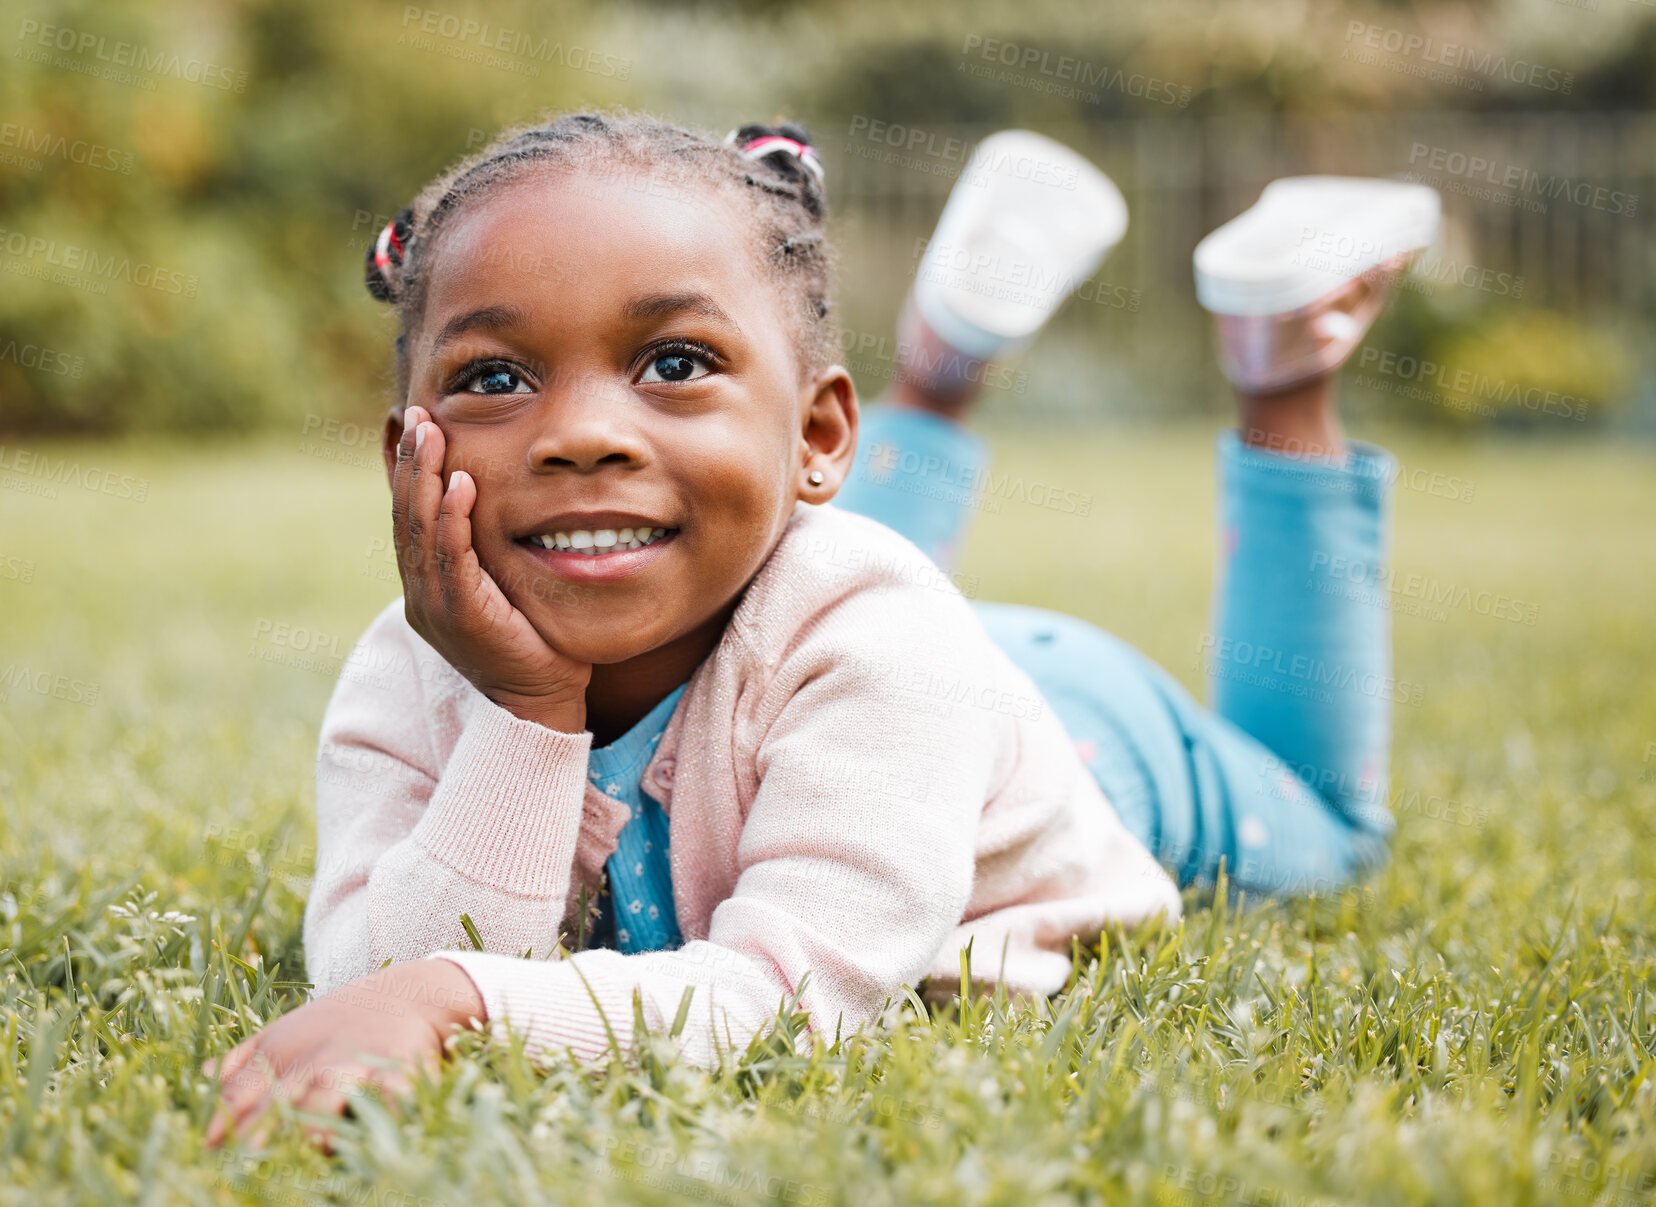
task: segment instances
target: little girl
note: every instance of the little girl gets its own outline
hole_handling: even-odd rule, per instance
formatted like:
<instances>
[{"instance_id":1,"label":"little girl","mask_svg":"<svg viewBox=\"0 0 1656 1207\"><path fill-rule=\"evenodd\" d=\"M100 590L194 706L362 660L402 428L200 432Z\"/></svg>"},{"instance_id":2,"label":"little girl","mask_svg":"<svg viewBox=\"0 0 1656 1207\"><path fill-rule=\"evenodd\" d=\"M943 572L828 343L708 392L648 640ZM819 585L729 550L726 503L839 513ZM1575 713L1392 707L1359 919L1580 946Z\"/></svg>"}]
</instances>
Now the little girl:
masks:
<instances>
[{"instance_id":1,"label":"little girl","mask_svg":"<svg viewBox=\"0 0 1656 1207\"><path fill-rule=\"evenodd\" d=\"M995 233L1069 281L1022 308L973 305L981 281L933 277L908 307L904 377L859 437L859 403L836 354L821 166L801 127L744 126L723 141L644 117L579 114L510 133L427 188L369 249L368 289L399 309L398 394L384 437L403 594L373 621L342 673L322 724L318 782L318 865L303 936L316 997L209 1065L223 1084L211 1144L285 1097L305 1111L339 1112L353 1083L406 1084L408 1066L436 1062L447 1034L474 1021L514 1028L537 1054L565 1049L589 1059L632 1040L635 989L652 1030L675 1024L686 1060L708 1066L761 1031L792 996L825 1041L872 1020L906 982L947 1000L970 942L973 972L1018 994L1056 993L1069 977L1071 939L1181 911L1178 882L1212 879L1222 859L1239 883L1276 892L1331 888L1384 857L1389 655L1384 602L1307 589L1334 557L1379 566L1390 459L1341 440L1330 397L1331 375L1360 338L1402 248L1390 234L1328 272L1290 263L1293 241L1374 233L1375 186L1329 203L1327 186L1260 206L1205 241L1197 276L1242 394L1244 429L1221 442L1226 567L1210 649L1220 713L1207 713L1165 672L1088 623L1044 610L967 602L944 573L969 507L914 487L943 465L982 464L982 444L958 424L984 364L1017 349L1120 234L1109 182L1069 150L1029 134L1015 148L1058 164L1044 191L990 139L952 198L943 224L975 247Z\"/></svg>"}]
</instances>

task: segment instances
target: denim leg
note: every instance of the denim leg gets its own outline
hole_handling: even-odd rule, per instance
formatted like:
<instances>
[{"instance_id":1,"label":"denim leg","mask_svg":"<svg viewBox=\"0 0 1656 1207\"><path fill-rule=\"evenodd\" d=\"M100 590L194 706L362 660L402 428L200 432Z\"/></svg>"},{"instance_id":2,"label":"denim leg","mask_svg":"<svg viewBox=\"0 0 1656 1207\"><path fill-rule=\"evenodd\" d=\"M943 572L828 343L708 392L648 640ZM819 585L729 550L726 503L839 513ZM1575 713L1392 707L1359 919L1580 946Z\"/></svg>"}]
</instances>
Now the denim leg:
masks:
<instances>
[{"instance_id":1,"label":"denim leg","mask_svg":"<svg viewBox=\"0 0 1656 1207\"><path fill-rule=\"evenodd\" d=\"M952 420L914 408L875 403L862 410L858 447L852 473L833 500L835 505L883 522L913 542L945 571L955 570L965 533L980 495L982 476L990 460L987 441Z\"/></svg>"},{"instance_id":2,"label":"denim leg","mask_svg":"<svg viewBox=\"0 0 1656 1207\"><path fill-rule=\"evenodd\" d=\"M1222 561L1213 632L1205 640L1216 708L1204 708L1173 676L1133 647L1084 620L1050 610L1006 603L972 602L988 633L1034 681L1076 742L1078 751L1127 827L1185 883L1212 882L1222 859L1233 884L1274 894L1329 891L1384 860L1393 821L1385 805L1391 700L1389 614L1383 593L1348 590L1352 581L1383 581L1389 485L1395 463L1385 451L1359 444L1344 467L1293 460L1244 446L1233 431L1220 437ZM876 405L866 409L856 469L834 503L883 521L916 543L946 569L952 568L988 458L985 441L952 422L923 412Z\"/></svg>"},{"instance_id":3,"label":"denim leg","mask_svg":"<svg viewBox=\"0 0 1656 1207\"><path fill-rule=\"evenodd\" d=\"M1393 680L1389 599L1382 588L1388 551L1389 489L1397 464L1389 452L1355 441L1345 466L1285 457L1244 445L1232 430L1219 441L1221 558L1212 632L1204 639L1210 696L1216 711L1275 752L1289 768L1356 826L1384 837L1395 827L1386 802L1393 699L1407 699L1410 688Z\"/></svg>"},{"instance_id":4,"label":"denim leg","mask_svg":"<svg viewBox=\"0 0 1656 1207\"><path fill-rule=\"evenodd\" d=\"M1023 605L977 602L972 605L990 636L1029 674L1055 711L1125 825L1185 884L1214 880L1221 861L1236 886L1269 893L1329 892L1385 860L1393 821L1385 805L1391 698L1389 616L1383 595L1345 589L1352 579L1375 581L1384 555L1392 458L1381 450L1360 445L1345 466L1312 465L1244 447L1233 432L1220 441L1223 560L1214 634L1204 640L1216 688L1217 710L1203 707L1172 675L1128 644L1079 618Z\"/></svg>"},{"instance_id":5,"label":"denim leg","mask_svg":"<svg viewBox=\"0 0 1656 1207\"><path fill-rule=\"evenodd\" d=\"M992 638L1028 673L1076 743L1077 751L1124 824L1184 885L1214 882L1222 859L1232 884L1253 892L1296 894L1333 891L1385 857L1385 840L1360 830L1286 769L1282 759L1229 721L1203 706L1168 672L1132 646L1087 621L1059 612L1024 605L974 601L971 605Z\"/></svg>"}]
</instances>

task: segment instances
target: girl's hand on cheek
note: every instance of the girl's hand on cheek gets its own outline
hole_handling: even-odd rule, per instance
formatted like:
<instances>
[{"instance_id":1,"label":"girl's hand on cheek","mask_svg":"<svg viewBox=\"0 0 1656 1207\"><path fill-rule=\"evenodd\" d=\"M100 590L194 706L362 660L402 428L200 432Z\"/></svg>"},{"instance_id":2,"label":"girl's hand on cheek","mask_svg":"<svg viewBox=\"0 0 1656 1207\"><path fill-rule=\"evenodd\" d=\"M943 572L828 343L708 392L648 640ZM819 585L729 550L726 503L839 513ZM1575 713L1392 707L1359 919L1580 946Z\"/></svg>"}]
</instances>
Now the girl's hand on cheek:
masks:
<instances>
[{"instance_id":1,"label":"girl's hand on cheek","mask_svg":"<svg viewBox=\"0 0 1656 1207\"><path fill-rule=\"evenodd\" d=\"M234 1127L238 1138L260 1148L272 1125L267 1113L278 1099L288 1101L295 1110L313 1114L342 1114L353 1090L383 1091L395 1096L409 1091L411 1068L437 1069L446 1037L473 1017L484 1022L486 1010L467 974L450 960L428 959L392 966L344 986L285 1015L220 1058L206 1061L202 1072L218 1078L220 1098L204 1139L209 1148L220 1144ZM312 1140L330 1148L327 1128L312 1124L304 1129Z\"/></svg>"},{"instance_id":2,"label":"girl's hand on cheek","mask_svg":"<svg viewBox=\"0 0 1656 1207\"><path fill-rule=\"evenodd\" d=\"M412 628L491 700L518 716L565 732L578 733L586 728L585 693L593 667L560 654L515 607L481 565L472 545L471 516L477 497L477 485L465 470L452 471L445 491L442 473L446 443L441 431L420 406L408 406L393 484L393 524L407 618Z\"/></svg>"}]
</instances>

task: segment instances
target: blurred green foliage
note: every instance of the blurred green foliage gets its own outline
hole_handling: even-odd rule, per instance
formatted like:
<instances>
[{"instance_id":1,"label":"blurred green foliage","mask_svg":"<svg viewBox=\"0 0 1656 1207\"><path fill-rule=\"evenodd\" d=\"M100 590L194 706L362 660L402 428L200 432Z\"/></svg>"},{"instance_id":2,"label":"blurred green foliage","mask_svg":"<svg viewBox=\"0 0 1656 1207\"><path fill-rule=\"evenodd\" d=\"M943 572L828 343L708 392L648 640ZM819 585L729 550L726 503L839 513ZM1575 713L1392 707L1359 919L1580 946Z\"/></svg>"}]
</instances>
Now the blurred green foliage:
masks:
<instances>
[{"instance_id":1,"label":"blurred green foliage","mask_svg":"<svg viewBox=\"0 0 1656 1207\"><path fill-rule=\"evenodd\" d=\"M854 113L898 121L1075 129L1153 110L1156 118L1365 109L1638 106L1651 102L1656 15L1635 5L1593 16L1562 6L1367 4L1313 8L1131 3L1085 12L1068 3L893 7L872 1L711 5L531 3L328 3L323 0L191 0L138 6L109 0L7 0L0 45L0 431L211 430L275 426L292 432L315 414L370 420L386 401L392 320L361 288L361 255L379 227L429 179L507 124L547 110L623 104L718 128L786 112L834 135ZM1539 44L1578 81L1568 95L1510 86L1436 91L1404 72L1346 70L1338 54L1353 20L1454 33L1520 56ZM1086 104L1055 89L991 83L962 71L966 45L998 36L1028 54L1059 54L1179 82L1191 96L1173 112L1111 89ZM845 247L845 275L884 268L880 241L868 238ZM873 304L854 294L849 325L877 329L895 309L896 296ZM1499 343L1468 345L1465 356L1501 356ZM1505 340L1534 347L1519 319ZM1574 379L1575 368L1545 365L1542 374Z\"/></svg>"},{"instance_id":2,"label":"blurred green foliage","mask_svg":"<svg viewBox=\"0 0 1656 1207\"><path fill-rule=\"evenodd\" d=\"M584 53L581 14L544 6L497 6L488 35L531 30L545 57L491 51L509 70L451 56L478 50L479 36L444 37L444 10L287 0L229 5L132 6L112 3L33 6L7 19L1 119L16 129L14 153L39 165L7 165L0 177L5 283L0 290L0 351L15 341L19 353L0 359L5 426L101 429L254 427L314 413L359 413L384 391L392 326L361 286L363 250L392 211L441 168L503 124L546 107L617 101L622 63L574 71L563 65ZM57 139L109 147L119 157L113 170L88 166L51 150ZM224 67L232 84L191 82L192 63ZM118 261L112 276L71 267L89 254ZM61 353L46 370L21 363L27 346ZM166 286L137 284L142 264L165 270ZM63 272L74 284L19 275L20 271ZM138 70L139 51L161 59L161 69ZM437 14L437 32L422 33L425 12ZM87 67L108 70L114 80L82 74Z\"/></svg>"},{"instance_id":3,"label":"blurred green foliage","mask_svg":"<svg viewBox=\"0 0 1656 1207\"><path fill-rule=\"evenodd\" d=\"M1597 321L1539 306L1516 308L1483 298L1469 301L1450 290L1412 287L1400 291L1351 363L1350 386L1393 418L1464 431L1480 427L1555 433L1599 428L1626 411L1641 368L1632 349L1636 335L1622 331L1612 316L1599 316Z\"/></svg>"},{"instance_id":4,"label":"blurred green foliage","mask_svg":"<svg viewBox=\"0 0 1656 1207\"><path fill-rule=\"evenodd\" d=\"M1445 344L1444 360L1460 369L1446 390L1450 399L1494 411L1493 417L1507 424L1533 424L1554 417L1586 422L1620 406L1633 371L1630 356L1616 337L1559 312L1534 309L1501 316L1477 330L1462 332Z\"/></svg>"}]
</instances>

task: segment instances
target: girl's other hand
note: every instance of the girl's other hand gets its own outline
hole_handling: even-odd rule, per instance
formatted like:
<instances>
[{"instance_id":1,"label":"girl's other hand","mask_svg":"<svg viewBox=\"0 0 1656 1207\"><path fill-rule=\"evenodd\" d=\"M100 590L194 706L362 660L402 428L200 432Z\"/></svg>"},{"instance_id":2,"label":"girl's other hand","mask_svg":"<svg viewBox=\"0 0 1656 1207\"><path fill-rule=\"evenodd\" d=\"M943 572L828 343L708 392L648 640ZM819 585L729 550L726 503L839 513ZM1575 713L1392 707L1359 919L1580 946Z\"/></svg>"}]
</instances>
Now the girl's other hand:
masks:
<instances>
[{"instance_id":1,"label":"girl's other hand","mask_svg":"<svg viewBox=\"0 0 1656 1207\"><path fill-rule=\"evenodd\" d=\"M580 733L586 725L585 693L593 667L561 654L539 633L480 564L472 545L470 516L477 497L477 486L468 472L454 469L443 488L444 435L422 407L407 406L393 481L393 525L407 618L412 628L486 696L515 715L568 733Z\"/></svg>"},{"instance_id":2,"label":"girl's other hand","mask_svg":"<svg viewBox=\"0 0 1656 1207\"><path fill-rule=\"evenodd\" d=\"M341 1114L354 1087L400 1095L409 1091L411 1068L437 1069L447 1036L473 1018L486 1021L486 1009L469 976L455 963L438 957L394 965L341 987L290 1012L221 1057L204 1063L203 1072L219 1080L220 1098L204 1139L209 1148L221 1144L234 1126L236 1136L254 1148L262 1147L271 1120L260 1121L277 1099L287 1099L296 1110L315 1114ZM306 1135L326 1149L332 1149L327 1128L307 1124Z\"/></svg>"}]
</instances>

